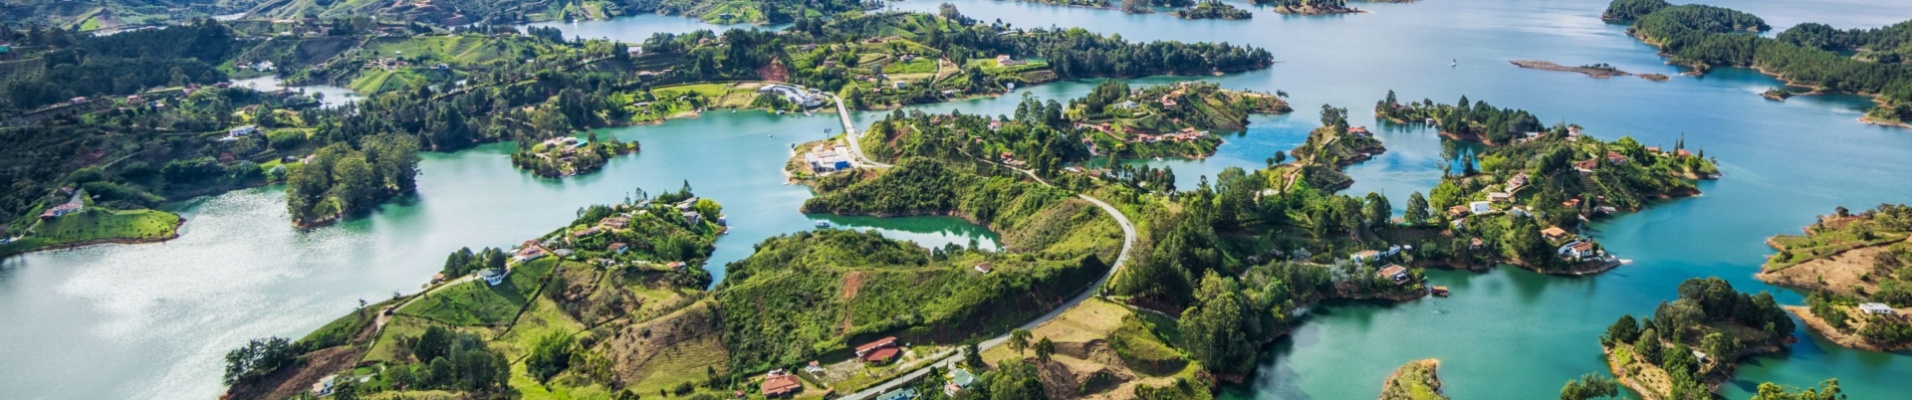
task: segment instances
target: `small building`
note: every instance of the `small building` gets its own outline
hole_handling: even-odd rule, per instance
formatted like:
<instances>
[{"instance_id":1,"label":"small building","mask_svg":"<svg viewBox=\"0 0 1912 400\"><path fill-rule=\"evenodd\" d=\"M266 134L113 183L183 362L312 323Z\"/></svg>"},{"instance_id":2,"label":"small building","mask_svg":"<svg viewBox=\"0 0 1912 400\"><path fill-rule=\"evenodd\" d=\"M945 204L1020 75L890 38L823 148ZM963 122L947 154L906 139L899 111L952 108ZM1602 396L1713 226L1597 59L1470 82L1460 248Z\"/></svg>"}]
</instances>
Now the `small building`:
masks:
<instances>
[{"instance_id":1,"label":"small building","mask_svg":"<svg viewBox=\"0 0 1912 400\"><path fill-rule=\"evenodd\" d=\"M1006 67L1017 65L1022 63L1018 61L1013 59L1010 55L1004 54L1000 54L995 58L999 66Z\"/></svg>"},{"instance_id":2,"label":"small building","mask_svg":"<svg viewBox=\"0 0 1912 400\"><path fill-rule=\"evenodd\" d=\"M1348 129L1348 132L1355 135L1367 137L1371 137L1372 135L1370 131L1364 126L1353 126Z\"/></svg>"},{"instance_id":3,"label":"small building","mask_svg":"<svg viewBox=\"0 0 1912 400\"><path fill-rule=\"evenodd\" d=\"M598 228L594 227L588 227L581 230L571 232L571 236L578 238L581 238L590 236L595 235L601 232Z\"/></svg>"},{"instance_id":4,"label":"small building","mask_svg":"<svg viewBox=\"0 0 1912 400\"><path fill-rule=\"evenodd\" d=\"M1468 206L1461 205L1457 205L1448 208L1447 213L1451 216L1455 217L1462 216L1469 214L1470 210Z\"/></svg>"},{"instance_id":5,"label":"small building","mask_svg":"<svg viewBox=\"0 0 1912 400\"><path fill-rule=\"evenodd\" d=\"M1375 261L1380 259L1382 255L1381 251L1373 250L1364 250L1352 254L1349 260L1357 264L1361 264L1370 261Z\"/></svg>"},{"instance_id":6,"label":"small building","mask_svg":"<svg viewBox=\"0 0 1912 400\"><path fill-rule=\"evenodd\" d=\"M83 204L68 202L46 209L40 216L41 219L48 220L83 211Z\"/></svg>"},{"instance_id":7,"label":"small building","mask_svg":"<svg viewBox=\"0 0 1912 400\"><path fill-rule=\"evenodd\" d=\"M667 267L674 271L680 271L684 269L687 265L687 263L680 261L674 261L667 264Z\"/></svg>"},{"instance_id":8,"label":"small building","mask_svg":"<svg viewBox=\"0 0 1912 400\"><path fill-rule=\"evenodd\" d=\"M1581 204L1581 200L1578 198L1573 198L1566 201L1562 202L1562 206L1567 208L1574 209L1578 209Z\"/></svg>"},{"instance_id":9,"label":"small building","mask_svg":"<svg viewBox=\"0 0 1912 400\"><path fill-rule=\"evenodd\" d=\"M993 272L993 268L989 262L984 262L974 266L974 269L980 273L987 274Z\"/></svg>"},{"instance_id":10,"label":"small building","mask_svg":"<svg viewBox=\"0 0 1912 400\"><path fill-rule=\"evenodd\" d=\"M629 246L625 243L619 242L615 242L617 243L612 243L608 246L608 250L616 254L622 254L627 251Z\"/></svg>"},{"instance_id":11,"label":"small building","mask_svg":"<svg viewBox=\"0 0 1912 400\"><path fill-rule=\"evenodd\" d=\"M1675 156L1683 158L1693 156L1693 153L1687 150L1683 149L1679 149L1675 151Z\"/></svg>"},{"instance_id":12,"label":"small building","mask_svg":"<svg viewBox=\"0 0 1912 400\"><path fill-rule=\"evenodd\" d=\"M1867 314L1878 315L1894 315L1897 311L1885 303L1870 302L1859 304L1858 307L1861 311Z\"/></svg>"},{"instance_id":13,"label":"small building","mask_svg":"<svg viewBox=\"0 0 1912 400\"><path fill-rule=\"evenodd\" d=\"M309 393L313 396L318 397L322 397L331 395L334 389L334 385L338 378L336 374L323 376L319 381L312 384L309 389Z\"/></svg>"},{"instance_id":14,"label":"small building","mask_svg":"<svg viewBox=\"0 0 1912 400\"><path fill-rule=\"evenodd\" d=\"M1116 108L1128 110L1137 108L1139 104L1132 100L1126 100L1116 105Z\"/></svg>"},{"instance_id":15,"label":"small building","mask_svg":"<svg viewBox=\"0 0 1912 400\"><path fill-rule=\"evenodd\" d=\"M1487 194L1488 201L1494 203L1505 203L1510 201L1512 197L1509 193L1499 192L1492 192Z\"/></svg>"},{"instance_id":16,"label":"small building","mask_svg":"<svg viewBox=\"0 0 1912 400\"><path fill-rule=\"evenodd\" d=\"M621 217L608 217L600 220L600 225L607 228L618 229L623 229L628 227L630 222L629 218Z\"/></svg>"},{"instance_id":17,"label":"small building","mask_svg":"<svg viewBox=\"0 0 1912 400\"><path fill-rule=\"evenodd\" d=\"M1472 214L1480 214L1492 212L1491 202L1485 201L1475 201L1468 204L1469 210Z\"/></svg>"},{"instance_id":18,"label":"small building","mask_svg":"<svg viewBox=\"0 0 1912 400\"><path fill-rule=\"evenodd\" d=\"M1481 238L1477 237L1470 238L1470 243L1469 245L1470 249L1479 249L1483 247L1485 243Z\"/></svg>"},{"instance_id":19,"label":"small building","mask_svg":"<svg viewBox=\"0 0 1912 400\"><path fill-rule=\"evenodd\" d=\"M513 257L519 262L524 262L534 260L542 257L548 254L541 248L533 246L524 247Z\"/></svg>"},{"instance_id":20,"label":"small building","mask_svg":"<svg viewBox=\"0 0 1912 400\"><path fill-rule=\"evenodd\" d=\"M1609 151L1605 156L1606 160L1611 164L1624 164L1630 162L1629 158L1617 152Z\"/></svg>"},{"instance_id":21,"label":"small building","mask_svg":"<svg viewBox=\"0 0 1912 400\"><path fill-rule=\"evenodd\" d=\"M1404 284L1409 281L1410 277L1407 273L1406 268L1399 265L1391 264L1377 272L1377 275L1382 278L1391 279L1396 285Z\"/></svg>"},{"instance_id":22,"label":"small building","mask_svg":"<svg viewBox=\"0 0 1912 400\"><path fill-rule=\"evenodd\" d=\"M242 137L254 135L258 132L258 127L251 125L247 125L230 129L227 133L229 137Z\"/></svg>"},{"instance_id":23,"label":"small building","mask_svg":"<svg viewBox=\"0 0 1912 400\"><path fill-rule=\"evenodd\" d=\"M1524 186L1529 182L1529 175L1525 172L1521 172L1510 178L1507 182L1507 186L1510 188L1516 188Z\"/></svg>"},{"instance_id":24,"label":"small building","mask_svg":"<svg viewBox=\"0 0 1912 400\"><path fill-rule=\"evenodd\" d=\"M1445 286L1437 286L1439 285L1430 287L1430 293L1437 297L1448 297L1450 294L1449 288Z\"/></svg>"},{"instance_id":25,"label":"small building","mask_svg":"<svg viewBox=\"0 0 1912 400\"><path fill-rule=\"evenodd\" d=\"M689 223L694 225L701 222L700 214L694 211L686 211L680 215Z\"/></svg>"},{"instance_id":26,"label":"small building","mask_svg":"<svg viewBox=\"0 0 1912 400\"><path fill-rule=\"evenodd\" d=\"M566 257L570 257L574 252L569 249L558 249L553 251L554 255L561 258Z\"/></svg>"},{"instance_id":27,"label":"small building","mask_svg":"<svg viewBox=\"0 0 1912 400\"><path fill-rule=\"evenodd\" d=\"M770 373L760 385L760 390L765 397L774 398L791 396L802 391L803 387L802 383L795 375L786 373L781 370L775 370Z\"/></svg>"},{"instance_id":28,"label":"small building","mask_svg":"<svg viewBox=\"0 0 1912 400\"><path fill-rule=\"evenodd\" d=\"M487 268L479 272L479 276L484 282L490 286L495 286L503 283L504 279L507 275L507 271L494 268Z\"/></svg>"},{"instance_id":29,"label":"small building","mask_svg":"<svg viewBox=\"0 0 1912 400\"><path fill-rule=\"evenodd\" d=\"M917 391L913 388L905 388L883 393L875 398L878 400L913 400L917 398Z\"/></svg>"},{"instance_id":30,"label":"small building","mask_svg":"<svg viewBox=\"0 0 1912 400\"><path fill-rule=\"evenodd\" d=\"M973 374L966 370L958 368L953 370L947 377L944 389L945 394L949 396L954 396L972 386L977 382L977 378Z\"/></svg>"},{"instance_id":31,"label":"small building","mask_svg":"<svg viewBox=\"0 0 1912 400\"><path fill-rule=\"evenodd\" d=\"M1574 169L1579 172L1585 174L1590 174L1598 165L1598 161L1593 159L1584 160L1574 163Z\"/></svg>"},{"instance_id":32,"label":"small building","mask_svg":"<svg viewBox=\"0 0 1912 400\"><path fill-rule=\"evenodd\" d=\"M1555 227L1551 227L1541 230L1541 234L1546 238L1550 240L1556 240L1564 237L1568 234L1565 230L1556 226Z\"/></svg>"},{"instance_id":33,"label":"small building","mask_svg":"<svg viewBox=\"0 0 1912 400\"><path fill-rule=\"evenodd\" d=\"M1563 258L1572 261L1580 261L1599 256L1595 246L1592 242L1584 241L1577 241L1561 246L1558 250L1558 254Z\"/></svg>"},{"instance_id":34,"label":"small building","mask_svg":"<svg viewBox=\"0 0 1912 400\"><path fill-rule=\"evenodd\" d=\"M883 348L895 348L897 339L893 337L884 337L857 347L854 353L859 357L863 357Z\"/></svg>"}]
</instances>

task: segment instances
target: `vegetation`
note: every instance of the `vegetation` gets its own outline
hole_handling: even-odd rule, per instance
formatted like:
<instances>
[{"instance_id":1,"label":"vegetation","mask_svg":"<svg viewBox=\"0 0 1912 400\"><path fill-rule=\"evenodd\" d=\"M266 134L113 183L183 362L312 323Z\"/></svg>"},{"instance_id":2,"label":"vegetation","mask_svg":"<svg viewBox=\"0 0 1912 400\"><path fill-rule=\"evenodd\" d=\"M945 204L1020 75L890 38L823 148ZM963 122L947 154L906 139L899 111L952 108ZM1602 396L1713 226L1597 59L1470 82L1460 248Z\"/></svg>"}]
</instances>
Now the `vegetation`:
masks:
<instances>
[{"instance_id":1,"label":"vegetation","mask_svg":"<svg viewBox=\"0 0 1912 400\"><path fill-rule=\"evenodd\" d=\"M307 162L289 169L286 176L287 206L295 225L309 226L334 220L345 215L367 210L389 198L416 190L417 156L418 147L415 137L387 134L363 138L356 148L343 143L335 143L314 153Z\"/></svg>"},{"instance_id":2,"label":"vegetation","mask_svg":"<svg viewBox=\"0 0 1912 400\"><path fill-rule=\"evenodd\" d=\"M1816 291L1826 291L1840 296L1904 306L1912 305L1912 244L1907 244L1907 238L1912 235L1912 208L1904 205L1882 204L1873 209L1854 214L1842 207L1806 228L1804 236L1788 235L1775 236L1767 241L1779 252L1769 257L1759 277L1765 281Z\"/></svg>"},{"instance_id":3,"label":"vegetation","mask_svg":"<svg viewBox=\"0 0 1912 400\"><path fill-rule=\"evenodd\" d=\"M1882 29L1839 31L1822 24L1802 24L1773 39L1748 33L1766 31L1770 27L1756 16L1730 9L1704 5L1669 6L1664 3L1633 0L1616 0L1607 13L1635 19L1628 33L1659 47L1676 63L1690 66L1702 72L1714 67L1749 67L1778 76L1794 85L1809 87L1819 91L1876 95L1879 105L1868 112L1865 120L1892 125L1901 124L1912 116L1912 66L1897 62L1903 41L1897 33L1912 28L1903 23ZM1845 55L1863 49L1852 56Z\"/></svg>"},{"instance_id":4,"label":"vegetation","mask_svg":"<svg viewBox=\"0 0 1912 400\"><path fill-rule=\"evenodd\" d=\"M1365 11L1346 6L1347 0L1255 0L1254 3L1258 4L1275 5L1274 11L1278 13L1287 14L1314 15L1341 14L1360 13Z\"/></svg>"},{"instance_id":5,"label":"vegetation","mask_svg":"<svg viewBox=\"0 0 1912 400\"><path fill-rule=\"evenodd\" d=\"M1243 20L1252 18L1253 14L1249 11L1238 8L1218 0L1200 1L1193 6L1177 10L1175 15L1184 19L1210 19Z\"/></svg>"},{"instance_id":6,"label":"vegetation","mask_svg":"<svg viewBox=\"0 0 1912 400\"><path fill-rule=\"evenodd\" d=\"M1734 291L1730 284L1718 278L1694 278L1684 282L1678 287L1679 298L1672 302L1662 302L1651 318L1638 321L1628 314L1615 322L1600 339L1611 354L1628 354L1630 359L1619 363L1615 369L1635 390L1659 398L1684 399L1704 399L1712 397L1712 389L1729 378L1741 358L1780 351L1793 342L1793 322L1775 302L1769 292L1750 295ZM1664 387L1651 387L1636 377L1643 374L1652 375L1664 374L1667 378ZM1610 357L1610 362L1620 358Z\"/></svg>"},{"instance_id":7,"label":"vegetation","mask_svg":"<svg viewBox=\"0 0 1912 400\"><path fill-rule=\"evenodd\" d=\"M1400 367L1391 374L1385 382L1379 398L1383 400L1444 400L1449 398L1440 394L1441 383L1436 373L1439 364L1438 360L1428 359L1410 362Z\"/></svg>"},{"instance_id":8,"label":"vegetation","mask_svg":"<svg viewBox=\"0 0 1912 400\"><path fill-rule=\"evenodd\" d=\"M615 137L600 141L598 136L594 131L583 143L574 138L563 140L549 140L534 145L521 143L519 152L512 154L511 158L514 166L528 170L541 177L556 177L576 175L595 171L607 164L610 158L619 155L632 153L639 150L639 144L635 142L619 142Z\"/></svg>"}]
</instances>

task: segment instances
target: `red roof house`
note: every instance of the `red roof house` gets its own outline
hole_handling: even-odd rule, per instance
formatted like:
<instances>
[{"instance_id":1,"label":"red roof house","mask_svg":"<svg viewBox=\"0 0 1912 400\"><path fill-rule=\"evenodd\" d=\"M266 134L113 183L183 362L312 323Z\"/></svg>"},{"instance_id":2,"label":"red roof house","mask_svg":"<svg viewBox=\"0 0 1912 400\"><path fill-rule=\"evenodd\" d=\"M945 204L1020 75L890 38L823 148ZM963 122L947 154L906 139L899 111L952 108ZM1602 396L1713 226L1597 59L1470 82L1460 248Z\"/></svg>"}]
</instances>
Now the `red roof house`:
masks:
<instances>
[{"instance_id":1,"label":"red roof house","mask_svg":"<svg viewBox=\"0 0 1912 400\"><path fill-rule=\"evenodd\" d=\"M769 397L782 397L792 395L802 391L803 387L801 382L796 376L789 374L774 374L763 381L760 388L764 396Z\"/></svg>"}]
</instances>

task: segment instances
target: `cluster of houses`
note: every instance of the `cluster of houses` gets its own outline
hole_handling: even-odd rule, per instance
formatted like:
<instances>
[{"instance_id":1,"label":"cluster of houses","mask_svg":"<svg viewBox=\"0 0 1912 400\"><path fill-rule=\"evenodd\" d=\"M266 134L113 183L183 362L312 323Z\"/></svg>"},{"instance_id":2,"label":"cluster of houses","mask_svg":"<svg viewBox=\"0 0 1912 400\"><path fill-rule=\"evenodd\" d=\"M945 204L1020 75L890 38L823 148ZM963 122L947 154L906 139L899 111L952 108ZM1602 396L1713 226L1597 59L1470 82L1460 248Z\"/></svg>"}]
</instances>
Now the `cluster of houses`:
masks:
<instances>
[{"instance_id":1,"label":"cluster of houses","mask_svg":"<svg viewBox=\"0 0 1912 400\"><path fill-rule=\"evenodd\" d=\"M822 105L822 95L815 89L806 89L791 85L777 84L771 84L759 88L758 91L761 93L780 95L791 103L800 105L805 108L814 108Z\"/></svg>"},{"instance_id":2,"label":"cluster of houses","mask_svg":"<svg viewBox=\"0 0 1912 400\"><path fill-rule=\"evenodd\" d=\"M1363 250L1350 255L1349 261L1357 265L1365 265L1371 263L1378 263L1385 259L1399 256L1403 252L1414 248L1410 245L1392 245L1382 250ZM1390 263L1378 270L1376 275L1382 278L1392 280L1395 284L1400 285L1407 283L1412 280L1405 267Z\"/></svg>"},{"instance_id":3,"label":"cluster of houses","mask_svg":"<svg viewBox=\"0 0 1912 400\"><path fill-rule=\"evenodd\" d=\"M1143 134L1134 135L1132 141L1143 143L1152 143L1169 140L1180 142L1199 140L1209 137L1209 132L1197 130L1191 127L1185 127L1181 131L1157 135Z\"/></svg>"},{"instance_id":4,"label":"cluster of houses","mask_svg":"<svg viewBox=\"0 0 1912 400\"><path fill-rule=\"evenodd\" d=\"M804 157L805 163L814 174L824 174L854 168L854 162L849 148L841 144L833 143L829 144L819 144L813 147Z\"/></svg>"},{"instance_id":5,"label":"cluster of houses","mask_svg":"<svg viewBox=\"0 0 1912 400\"><path fill-rule=\"evenodd\" d=\"M1000 152L999 158L1002 163L1013 167L1022 168L1027 167L1027 162L1013 158L1013 153L1006 151Z\"/></svg>"}]
</instances>

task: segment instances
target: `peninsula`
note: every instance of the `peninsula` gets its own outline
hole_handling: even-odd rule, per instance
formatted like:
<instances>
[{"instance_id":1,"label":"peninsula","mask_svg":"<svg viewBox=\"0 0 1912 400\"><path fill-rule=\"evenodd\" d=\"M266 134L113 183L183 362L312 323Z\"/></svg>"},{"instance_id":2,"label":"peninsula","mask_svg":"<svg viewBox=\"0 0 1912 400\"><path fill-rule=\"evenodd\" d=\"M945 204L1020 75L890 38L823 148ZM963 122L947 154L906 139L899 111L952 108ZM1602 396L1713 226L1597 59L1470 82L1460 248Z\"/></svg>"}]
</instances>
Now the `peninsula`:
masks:
<instances>
[{"instance_id":1,"label":"peninsula","mask_svg":"<svg viewBox=\"0 0 1912 400\"><path fill-rule=\"evenodd\" d=\"M1873 209L1853 214L1842 207L1806 228L1804 236L1788 235L1773 236L1767 243L1779 251L1769 258L1756 278L1769 283L1809 291L1807 306L1787 307L1816 332L1843 346L1876 351L1891 351L1912 348L1912 318L1906 317L1912 306L1912 235L1912 206L1883 204Z\"/></svg>"}]
</instances>

